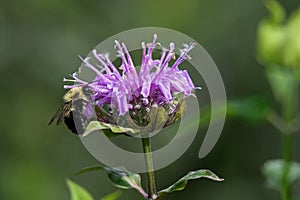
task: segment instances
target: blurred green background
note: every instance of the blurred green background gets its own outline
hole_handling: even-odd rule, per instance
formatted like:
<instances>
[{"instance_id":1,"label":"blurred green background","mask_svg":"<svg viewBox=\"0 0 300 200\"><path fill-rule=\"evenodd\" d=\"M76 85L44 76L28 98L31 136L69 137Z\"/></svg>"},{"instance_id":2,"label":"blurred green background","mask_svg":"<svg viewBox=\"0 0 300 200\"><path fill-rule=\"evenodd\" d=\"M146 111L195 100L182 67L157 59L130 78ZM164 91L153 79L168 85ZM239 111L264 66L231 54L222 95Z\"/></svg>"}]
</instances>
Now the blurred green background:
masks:
<instances>
[{"instance_id":1,"label":"blurred green background","mask_svg":"<svg viewBox=\"0 0 300 200\"><path fill-rule=\"evenodd\" d=\"M62 101L61 97L64 93L62 79L68 74L77 70L81 63L77 55L87 55L89 51L106 38L127 29L146 26L153 26L169 28L185 33L199 42L210 54L216 63L222 75L226 88L228 99L246 98L250 96L262 95L272 100L272 94L264 75L264 68L256 61L255 54L256 29L259 22L267 13L262 0L229 0L225 1L209 0L169 1L130 1L36 0L0 0L0 7L0 109L1 113L0 170L0 199L7 200L21 199L25 200L40 199L47 200L60 199L65 200L70 198L65 182L65 178L71 178L88 189L97 198L114 191L104 172L97 172L76 177L72 176L82 167L98 163L85 149L78 138L70 134L64 126L47 126L48 121ZM251 123L238 119L228 119L221 137L216 147L206 158L200 160L197 156L201 141L197 139L189 150L177 161L170 166L157 172L158 188L165 188L192 169L207 168L225 178L225 182L217 183L207 180L192 181L184 192L170 194L166 199L230 199L252 200L257 199L279 199L277 193L266 188L260 169L262 164L268 159L280 157L280 135L269 123ZM300 5L298 0L280 0L289 13ZM299 161L300 139L299 135L295 137L294 160ZM121 199L137 199L140 197L135 191L124 191ZM200 129L199 134L204 133L205 129Z\"/></svg>"}]
</instances>

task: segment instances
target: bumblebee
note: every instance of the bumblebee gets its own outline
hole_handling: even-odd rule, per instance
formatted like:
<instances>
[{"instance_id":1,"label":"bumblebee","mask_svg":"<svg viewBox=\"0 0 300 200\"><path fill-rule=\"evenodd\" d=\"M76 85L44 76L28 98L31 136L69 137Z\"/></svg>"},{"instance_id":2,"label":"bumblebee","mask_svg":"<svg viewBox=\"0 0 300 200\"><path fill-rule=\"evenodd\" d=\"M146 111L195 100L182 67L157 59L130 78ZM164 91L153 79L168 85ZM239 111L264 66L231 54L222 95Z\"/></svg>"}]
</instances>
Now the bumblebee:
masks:
<instances>
[{"instance_id":1,"label":"bumblebee","mask_svg":"<svg viewBox=\"0 0 300 200\"><path fill-rule=\"evenodd\" d=\"M54 115L50 120L51 121L47 124L49 125L51 124L57 119L56 125L62 124L63 120L69 130L73 133L79 135L84 133L85 129L88 124L89 119L87 117L84 113L86 109L90 109L87 107L90 106L91 108L92 95L96 93L87 85L83 85L85 86L80 86L72 88L65 94L63 98L65 102L57 111Z\"/></svg>"}]
</instances>

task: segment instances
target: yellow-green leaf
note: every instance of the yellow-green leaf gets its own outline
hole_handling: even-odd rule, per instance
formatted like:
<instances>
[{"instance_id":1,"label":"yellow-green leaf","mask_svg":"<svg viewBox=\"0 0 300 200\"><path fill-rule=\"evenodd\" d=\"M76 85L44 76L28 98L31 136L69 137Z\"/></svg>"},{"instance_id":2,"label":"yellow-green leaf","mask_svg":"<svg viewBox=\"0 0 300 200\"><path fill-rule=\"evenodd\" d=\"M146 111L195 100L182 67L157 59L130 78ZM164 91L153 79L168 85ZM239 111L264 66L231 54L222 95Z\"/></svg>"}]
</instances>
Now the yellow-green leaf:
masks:
<instances>
[{"instance_id":1,"label":"yellow-green leaf","mask_svg":"<svg viewBox=\"0 0 300 200\"><path fill-rule=\"evenodd\" d=\"M75 183L70 180L67 180L67 185L69 189L71 196L71 200L93 200L93 198L86 189L79 185Z\"/></svg>"},{"instance_id":2,"label":"yellow-green leaf","mask_svg":"<svg viewBox=\"0 0 300 200\"><path fill-rule=\"evenodd\" d=\"M121 197L121 192L122 191L119 190L115 191L115 192L108 195L100 199L101 200L115 200L119 199L120 195Z\"/></svg>"}]
</instances>

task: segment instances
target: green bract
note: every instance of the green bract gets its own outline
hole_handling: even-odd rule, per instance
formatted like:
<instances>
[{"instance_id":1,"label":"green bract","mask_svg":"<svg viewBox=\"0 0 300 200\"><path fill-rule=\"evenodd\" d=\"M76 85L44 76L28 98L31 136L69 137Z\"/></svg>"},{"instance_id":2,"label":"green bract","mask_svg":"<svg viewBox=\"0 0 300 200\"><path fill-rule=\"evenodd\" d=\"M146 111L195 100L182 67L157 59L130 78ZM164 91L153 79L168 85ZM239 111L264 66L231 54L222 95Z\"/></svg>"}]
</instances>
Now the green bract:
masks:
<instances>
[{"instance_id":1,"label":"green bract","mask_svg":"<svg viewBox=\"0 0 300 200\"><path fill-rule=\"evenodd\" d=\"M148 134L157 131L161 130L163 128L171 125L180 119L184 115L186 108L186 102L184 98L179 95L177 99L176 97L173 104L174 108L160 106L156 108L152 108L146 116L148 121L146 126L141 126L137 124L138 118L137 120L133 119L129 114L116 118L116 124L106 123L99 121L91 121L84 132L83 136L86 136L90 134L95 131L101 130L108 136L114 136L122 134L128 134L132 135L143 134Z\"/></svg>"}]
</instances>

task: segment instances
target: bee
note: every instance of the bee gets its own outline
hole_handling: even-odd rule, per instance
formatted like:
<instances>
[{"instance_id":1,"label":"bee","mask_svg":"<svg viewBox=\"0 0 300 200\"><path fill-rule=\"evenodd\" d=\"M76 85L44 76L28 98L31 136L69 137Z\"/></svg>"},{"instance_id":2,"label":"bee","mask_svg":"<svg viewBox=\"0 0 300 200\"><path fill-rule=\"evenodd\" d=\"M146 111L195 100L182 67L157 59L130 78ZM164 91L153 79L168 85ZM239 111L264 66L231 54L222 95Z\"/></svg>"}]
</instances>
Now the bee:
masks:
<instances>
[{"instance_id":1,"label":"bee","mask_svg":"<svg viewBox=\"0 0 300 200\"><path fill-rule=\"evenodd\" d=\"M80 86L72 88L65 94L63 98L65 102L57 111L50 120L51 121L47 124L49 125L51 124L57 119L56 125L62 124L63 120L69 130L73 133L79 135L83 134L87 125L89 120L88 118L84 113L86 109L92 108L92 95L96 94L95 93L88 85L83 85L85 86Z\"/></svg>"}]
</instances>

